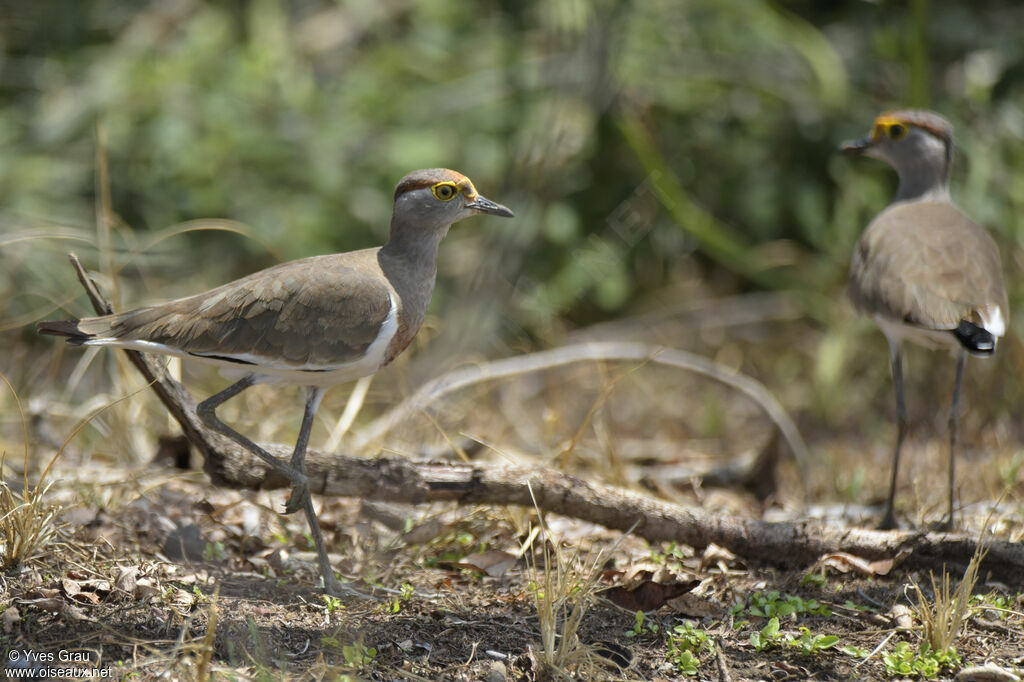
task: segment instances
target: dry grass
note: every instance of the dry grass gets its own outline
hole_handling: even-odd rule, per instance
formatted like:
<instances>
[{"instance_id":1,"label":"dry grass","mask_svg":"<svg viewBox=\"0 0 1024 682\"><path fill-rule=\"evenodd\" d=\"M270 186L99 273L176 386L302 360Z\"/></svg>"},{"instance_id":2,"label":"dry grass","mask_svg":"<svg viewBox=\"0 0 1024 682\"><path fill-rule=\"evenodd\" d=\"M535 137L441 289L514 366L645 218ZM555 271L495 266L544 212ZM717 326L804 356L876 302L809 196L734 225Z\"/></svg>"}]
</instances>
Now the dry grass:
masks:
<instances>
[{"instance_id":1,"label":"dry grass","mask_svg":"<svg viewBox=\"0 0 1024 682\"><path fill-rule=\"evenodd\" d=\"M28 445L28 428L21 402L5 375L0 374L0 378L4 381L10 390L20 415L25 442L24 478L22 491L14 491L3 476L4 461L0 458L0 568L8 570L45 556L55 543L59 542L66 534L66 526L58 520L62 508L51 504L44 498L51 484L44 481L56 457L52 460L36 485L30 487L28 479L29 456Z\"/></svg>"},{"instance_id":2,"label":"dry grass","mask_svg":"<svg viewBox=\"0 0 1024 682\"><path fill-rule=\"evenodd\" d=\"M978 580L979 569L986 552L981 543L969 563L964 575L955 588L951 588L951 580L948 572L943 570L940 579L930 572L933 599L929 600L919 583L915 581L912 584L917 603L915 609L918 618L922 625L922 647L927 646L930 651L945 652L954 646L961 637L970 611L970 598Z\"/></svg>"},{"instance_id":3,"label":"dry grass","mask_svg":"<svg viewBox=\"0 0 1024 682\"><path fill-rule=\"evenodd\" d=\"M552 536L543 519L543 515L537 509L540 533L530 533L533 543L540 542L543 565L538 567L535 553L528 572L530 589L537 613L541 638L541 648L537 655L538 679L560 680L581 679L609 679L613 665L608 659L601 656L589 645L581 641L579 635L586 613L595 600L600 589L599 576L607 554L603 551L591 551L584 557L578 549L568 549Z\"/></svg>"},{"instance_id":4,"label":"dry grass","mask_svg":"<svg viewBox=\"0 0 1024 682\"><path fill-rule=\"evenodd\" d=\"M6 481L0 480L0 566L5 571L43 558L53 550L53 545L64 540L66 527L58 520L62 509L49 503L45 498L51 484L31 486L20 492L14 491Z\"/></svg>"},{"instance_id":5,"label":"dry grass","mask_svg":"<svg viewBox=\"0 0 1024 682\"><path fill-rule=\"evenodd\" d=\"M594 572L587 570L580 557L557 547L545 540L543 552L544 568L532 566L530 586L538 616L541 638L541 648L538 656L539 674L551 680L574 679L595 679L607 674L607 662L597 656L592 648L579 640L579 630L596 588Z\"/></svg>"}]
</instances>

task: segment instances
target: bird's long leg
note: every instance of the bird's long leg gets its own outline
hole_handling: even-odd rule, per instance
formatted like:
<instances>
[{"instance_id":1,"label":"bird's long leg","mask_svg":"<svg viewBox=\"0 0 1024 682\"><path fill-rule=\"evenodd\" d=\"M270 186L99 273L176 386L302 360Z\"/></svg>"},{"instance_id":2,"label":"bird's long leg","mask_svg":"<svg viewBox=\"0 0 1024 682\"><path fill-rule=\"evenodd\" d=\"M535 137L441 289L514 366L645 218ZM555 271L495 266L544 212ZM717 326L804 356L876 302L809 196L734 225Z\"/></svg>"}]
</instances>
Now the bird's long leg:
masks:
<instances>
[{"instance_id":1,"label":"bird's long leg","mask_svg":"<svg viewBox=\"0 0 1024 682\"><path fill-rule=\"evenodd\" d=\"M319 387L308 387L304 413L299 435L291 459L291 467L304 475L304 459L314 418L324 393L324 389ZM285 513L294 513L305 506L305 498L309 497L309 490L307 485L303 484L294 486L285 508Z\"/></svg>"},{"instance_id":2,"label":"bird's long leg","mask_svg":"<svg viewBox=\"0 0 1024 682\"><path fill-rule=\"evenodd\" d=\"M216 408L228 400L255 384L255 379L253 375L248 375L231 386L203 401L198 405L196 411L202 422L209 428L231 439L264 461L273 468L285 476L295 485L305 484L305 476L303 472L273 456L258 445L223 422L216 416Z\"/></svg>"},{"instance_id":3,"label":"bird's long leg","mask_svg":"<svg viewBox=\"0 0 1024 682\"><path fill-rule=\"evenodd\" d=\"M326 591L334 596L349 595L364 598L368 596L355 589L343 585L335 578L323 540L317 515L308 491L308 485L304 470L304 458L312 423L323 393L322 389L309 389L302 426L290 463L286 463L275 457L223 422L216 415L215 408L255 384L255 377L249 375L199 404L197 414L206 426L236 442L266 462L277 471L289 478L293 485L293 491L288 504L296 503L295 511L303 507L314 540Z\"/></svg>"},{"instance_id":4,"label":"bird's long leg","mask_svg":"<svg viewBox=\"0 0 1024 682\"><path fill-rule=\"evenodd\" d=\"M291 467L303 474L303 482L295 484L285 507L285 514L303 509L315 544L325 589L330 594L334 596L346 595L367 598L367 595L354 588L341 584L335 577L319 525L318 517L313 504L307 482L305 480L304 459L314 418L324 393L324 389L319 387L309 387L300 431L291 460Z\"/></svg>"},{"instance_id":5,"label":"bird's long leg","mask_svg":"<svg viewBox=\"0 0 1024 682\"><path fill-rule=\"evenodd\" d=\"M894 388L896 392L897 406L897 437L894 449L889 494L884 515L878 526L879 530L888 530L896 528L897 524L894 512L894 503L898 474L899 461L902 447L907 431L907 413L903 385L902 354L899 340L889 339Z\"/></svg>"},{"instance_id":6,"label":"bird's long leg","mask_svg":"<svg viewBox=\"0 0 1024 682\"><path fill-rule=\"evenodd\" d=\"M965 350L961 348L958 354L955 381L949 418L950 447L949 454L948 479L948 511L946 519L940 527L948 531L953 525L954 501L955 469L955 455L958 438L958 410L963 376L966 362L967 354Z\"/></svg>"},{"instance_id":7,"label":"bird's long leg","mask_svg":"<svg viewBox=\"0 0 1024 682\"><path fill-rule=\"evenodd\" d=\"M303 505L310 531L315 543L322 576L326 592L333 596L349 595L364 598L369 596L354 588L343 585L335 577L319 526L318 517L307 489L303 499Z\"/></svg>"}]
</instances>

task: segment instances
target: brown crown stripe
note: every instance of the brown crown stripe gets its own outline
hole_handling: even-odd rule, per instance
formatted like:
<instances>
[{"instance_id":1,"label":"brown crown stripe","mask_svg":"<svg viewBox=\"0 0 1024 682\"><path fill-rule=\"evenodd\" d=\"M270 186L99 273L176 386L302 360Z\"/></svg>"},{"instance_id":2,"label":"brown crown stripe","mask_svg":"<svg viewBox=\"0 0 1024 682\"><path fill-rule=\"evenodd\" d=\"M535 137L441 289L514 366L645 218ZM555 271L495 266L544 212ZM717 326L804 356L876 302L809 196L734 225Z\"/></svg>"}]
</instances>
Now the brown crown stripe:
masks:
<instances>
[{"instance_id":1,"label":"brown crown stripe","mask_svg":"<svg viewBox=\"0 0 1024 682\"><path fill-rule=\"evenodd\" d=\"M467 177L459 173L445 169L436 168L418 171L407 175L396 187L394 195L395 199L407 192L431 187L439 182L450 181L463 186L469 182Z\"/></svg>"},{"instance_id":2,"label":"brown crown stripe","mask_svg":"<svg viewBox=\"0 0 1024 682\"><path fill-rule=\"evenodd\" d=\"M925 130L943 141L948 145L952 143L953 135L953 128L949 121L934 112L923 110L912 110L896 110L885 112L878 117L878 119L895 119L905 123Z\"/></svg>"}]
</instances>

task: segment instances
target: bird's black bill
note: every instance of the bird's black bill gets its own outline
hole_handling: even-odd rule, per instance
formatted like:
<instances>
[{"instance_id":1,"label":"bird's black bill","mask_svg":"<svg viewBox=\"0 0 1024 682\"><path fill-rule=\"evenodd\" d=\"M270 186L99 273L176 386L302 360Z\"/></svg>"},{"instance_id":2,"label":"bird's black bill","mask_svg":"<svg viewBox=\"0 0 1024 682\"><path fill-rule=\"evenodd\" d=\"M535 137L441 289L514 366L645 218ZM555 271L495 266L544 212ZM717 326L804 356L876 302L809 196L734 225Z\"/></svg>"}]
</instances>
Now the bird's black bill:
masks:
<instances>
[{"instance_id":1,"label":"bird's black bill","mask_svg":"<svg viewBox=\"0 0 1024 682\"><path fill-rule=\"evenodd\" d=\"M465 205L469 208L479 212L504 217L514 217L514 213L508 208L479 195L474 199Z\"/></svg>"},{"instance_id":2,"label":"bird's black bill","mask_svg":"<svg viewBox=\"0 0 1024 682\"><path fill-rule=\"evenodd\" d=\"M871 138L863 138L858 140L846 142L841 147L841 152L848 154L860 154L872 146L873 142Z\"/></svg>"}]
</instances>

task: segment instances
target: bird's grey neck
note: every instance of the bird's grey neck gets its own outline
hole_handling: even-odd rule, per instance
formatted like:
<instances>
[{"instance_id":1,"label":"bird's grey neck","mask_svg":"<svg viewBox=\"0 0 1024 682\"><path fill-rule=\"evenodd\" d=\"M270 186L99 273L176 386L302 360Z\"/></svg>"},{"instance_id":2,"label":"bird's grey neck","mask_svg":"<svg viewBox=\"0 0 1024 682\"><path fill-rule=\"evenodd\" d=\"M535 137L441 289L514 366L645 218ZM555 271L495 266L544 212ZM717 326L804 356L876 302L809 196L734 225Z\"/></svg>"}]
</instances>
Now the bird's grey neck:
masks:
<instances>
[{"instance_id":1,"label":"bird's grey neck","mask_svg":"<svg viewBox=\"0 0 1024 682\"><path fill-rule=\"evenodd\" d=\"M393 221L390 239L378 252L378 262L385 275L398 293L402 302L401 318L413 330L418 328L424 317L432 295L436 276L439 245L448 229L435 230L418 226L404 226Z\"/></svg>"},{"instance_id":2,"label":"bird's grey neck","mask_svg":"<svg viewBox=\"0 0 1024 682\"><path fill-rule=\"evenodd\" d=\"M936 167L925 164L920 164L915 167L899 169L899 184L893 202L940 198L949 196L949 181L947 172L937 171Z\"/></svg>"},{"instance_id":3,"label":"bird's grey neck","mask_svg":"<svg viewBox=\"0 0 1024 682\"><path fill-rule=\"evenodd\" d=\"M401 262L410 268L435 270L440 242L448 231L448 226L436 228L414 224L408 224L396 216L392 221L389 240L381 249L381 256L395 262Z\"/></svg>"},{"instance_id":4,"label":"bird's grey neck","mask_svg":"<svg viewBox=\"0 0 1024 682\"><path fill-rule=\"evenodd\" d=\"M918 143L920 152L912 157L901 158L895 166L899 177L899 184L893 202L949 197L949 181L951 158L951 152L943 142L930 137L922 137Z\"/></svg>"}]
</instances>

